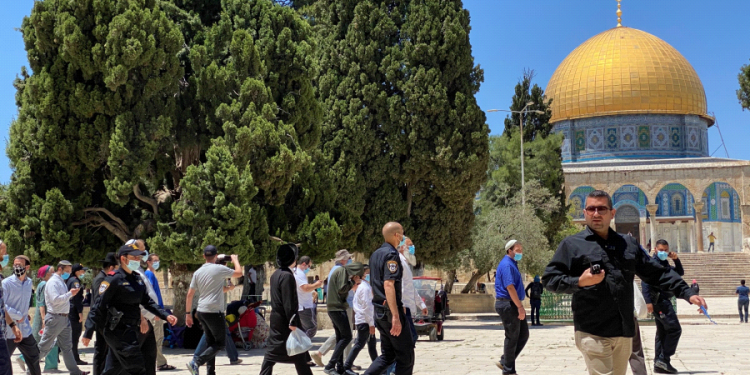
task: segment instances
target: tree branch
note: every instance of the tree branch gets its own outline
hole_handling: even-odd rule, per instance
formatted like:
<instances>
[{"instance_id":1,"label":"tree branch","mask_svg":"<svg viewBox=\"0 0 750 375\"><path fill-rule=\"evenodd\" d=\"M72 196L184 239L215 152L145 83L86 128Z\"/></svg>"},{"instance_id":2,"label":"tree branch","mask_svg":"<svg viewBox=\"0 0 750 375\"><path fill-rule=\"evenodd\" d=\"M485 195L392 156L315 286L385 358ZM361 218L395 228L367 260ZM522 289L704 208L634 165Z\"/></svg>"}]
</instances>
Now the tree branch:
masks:
<instances>
[{"instance_id":1,"label":"tree branch","mask_svg":"<svg viewBox=\"0 0 750 375\"><path fill-rule=\"evenodd\" d=\"M142 194L140 189L139 184L135 184L133 188L133 192L134 192L136 198L150 205L152 208L153 213L155 217L158 216L158 204L156 200L150 197L147 197Z\"/></svg>"},{"instance_id":2,"label":"tree branch","mask_svg":"<svg viewBox=\"0 0 750 375\"><path fill-rule=\"evenodd\" d=\"M120 231L126 234L130 232L126 224L119 218L113 214L105 208L97 207L90 207L83 210L85 213L92 212L103 213L105 214L118 225ZM127 237L124 241L128 241Z\"/></svg>"},{"instance_id":3,"label":"tree branch","mask_svg":"<svg viewBox=\"0 0 750 375\"><path fill-rule=\"evenodd\" d=\"M128 232L122 230L108 221L99 215L97 214L89 216L83 220L79 221L73 223L74 226L86 225L95 222L90 226L99 227L104 227L119 238L122 242L126 242L129 238ZM85 211L89 209L85 209Z\"/></svg>"}]
</instances>

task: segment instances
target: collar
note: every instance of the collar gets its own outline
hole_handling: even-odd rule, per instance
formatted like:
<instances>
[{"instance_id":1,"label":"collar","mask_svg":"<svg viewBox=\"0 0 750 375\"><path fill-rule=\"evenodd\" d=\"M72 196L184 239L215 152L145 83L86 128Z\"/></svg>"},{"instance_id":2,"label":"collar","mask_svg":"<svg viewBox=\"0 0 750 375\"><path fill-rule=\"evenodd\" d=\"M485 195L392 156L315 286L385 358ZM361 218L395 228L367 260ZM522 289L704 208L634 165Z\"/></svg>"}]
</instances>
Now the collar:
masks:
<instances>
[{"instance_id":1,"label":"collar","mask_svg":"<svg viewBox=\"0 0 750 375\"><path fill-rule=\"evenodd\" d=\"M397 252L398 254L398 252L394 246L389 243L385 242L384 241L383 245L380 246L383 247L390 247L391 250Z\"/></svg>"},{"instance_id":2,"label":"collar","mask_svg":"<svg viewBox=\"0 0 750 375\"><path fill-rule=\"evenodd\" d=\"M7 278L10 279L8 280L15 282L20 282L22 285L27 283L28 282L30 283L31 281L28 276L26 277L25 281L21 281L15 274L13 274Z\"/></svg>"},{"instance_id":3,"label":"collar","mask_svg":"<svg viewBox=\"0 0 750 375\"><path fill-rule=\"evenodd\" d=\"M510 260L510 261L514 263L513 264L517 266L517 261L512 257L510 257L507 253L504 258L506 258Z\"/></svg>"},{"instance_id":4,"label":"collar","mask_svg":"<svg viewBox=\"0 0 750 375\"><path fill-rule=\"evenodd\" d=\"M590 239L606 241L610 241L613 237L613 235L617 235L617 231L616 233L610 226L608 229L608 238L606 239L603 238L595 232L587 225L586 226L584 230L584 231L586 235L586 239Z\"/></svg>"}]
</instances>

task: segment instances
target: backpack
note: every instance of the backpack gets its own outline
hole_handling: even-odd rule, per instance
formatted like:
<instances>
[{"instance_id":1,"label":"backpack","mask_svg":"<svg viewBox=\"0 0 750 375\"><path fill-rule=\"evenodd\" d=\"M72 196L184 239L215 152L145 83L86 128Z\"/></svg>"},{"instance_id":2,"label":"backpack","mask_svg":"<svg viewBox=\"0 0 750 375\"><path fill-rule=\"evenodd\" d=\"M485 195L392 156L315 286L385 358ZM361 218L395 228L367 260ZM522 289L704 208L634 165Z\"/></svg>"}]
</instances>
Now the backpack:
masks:
<instances>
[{"instance_id":1,"label":"backpack","mask_svg":"<svg viewBox=\"0 0 750 375\"><path fill-rule=\"evenodd\" d=\"M531 285L530 292L530 298L533 299L541 299L541 296L543 292L543 287L541 283L536 283L536 282Z\"/></svg>"}]
</instances>

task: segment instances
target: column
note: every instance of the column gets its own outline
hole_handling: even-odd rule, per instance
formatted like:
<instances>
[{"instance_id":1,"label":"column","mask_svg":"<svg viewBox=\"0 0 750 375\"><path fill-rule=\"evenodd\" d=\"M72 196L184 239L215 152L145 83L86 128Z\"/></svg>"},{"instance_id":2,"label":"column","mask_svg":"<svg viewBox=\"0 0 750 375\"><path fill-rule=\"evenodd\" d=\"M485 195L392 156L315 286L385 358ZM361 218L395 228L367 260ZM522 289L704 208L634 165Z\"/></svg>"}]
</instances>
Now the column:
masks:
<instances>
[{"instance_id":1,"label":"column","mask_svg":"<svg viewBox=\"0 0 750 375\"><path fill-rule=\"evenodd\" d=\"M650 239L652 246L652 250L655 246L655 244L658 239L657 234L655 228L656 216L656 212L659 206L655 204L650 204L645 206L649 213L650 219L650 238L645 242L648 243Z\"/></svg>"},{"instance_id":2,"label":"column","mask_svg":"<svg viewBox=\"0 0 750 375\"><path fill-rule=\"evenodd\" d=\"M702 217L702 210L705 204L701 201L694 203L694 209L696 219L695 222L695 235L697 246L697 252L703 252L704 250L702 232L703 234Z\"/></svg>"},{"instance_id":3,"label":"column","mask_svg":"<svg viewBox=\"0 0 750 375\"><path fill-rule=\"evenodd\" d=\"M695 233L695 225L690 225L689 221L688 223L689 233L688 232L690 246L690 250L691 254L696 252Z\"/></svg>"},{"instance_id":4,"label":"column","mask_svg":"<svg viewBox=\"0 0 750 375\"><path fill-rule=\"evenodd\" d=\"M646 221L646 217L645 216L640 218L639 229L639 240L641 245L645 248L646 245L648 241L647 225Z\"/></svg>"},{"instance_id":5,"label":"column","mask_svg":"<svg viewBox=\"0 0 750 375\"><path fill-rule=\"evenodd\" d=\"M742 252L750 252L750 204L741 204L740 207L741 211L742 233Z\"/></svg>"},{"instance_id":6,"label":"column","mask_svg":"<svg viewBox=\"0 0 750 375\"><path fill-rule=\"evenodd\" d=\"M677 232L677 241L676 246L677 252L680 252L682 249L682 242L681 244L682 238L682 221L678 220L677 220L674 225L676 226Z\"/></svg>"}]
</instances>

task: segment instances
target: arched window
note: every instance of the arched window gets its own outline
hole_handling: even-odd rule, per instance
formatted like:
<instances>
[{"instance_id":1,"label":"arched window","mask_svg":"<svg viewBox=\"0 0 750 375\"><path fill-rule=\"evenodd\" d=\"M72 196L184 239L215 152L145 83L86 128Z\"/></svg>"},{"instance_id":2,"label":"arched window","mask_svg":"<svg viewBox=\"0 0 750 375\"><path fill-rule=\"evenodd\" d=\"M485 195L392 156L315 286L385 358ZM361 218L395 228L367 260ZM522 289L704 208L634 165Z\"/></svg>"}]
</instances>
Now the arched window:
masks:
<instances>
[{"instance_id":1,"label":"arched window","mask_svg":"<svg viewBox=\"0 0 750 375\"><path fill-rule=\"evenodd\" d=\"M731 219L730 200L730 194L725 190L726 191L722 191L720 197L721 197L720 202L720 211L721 209L720 217L723 219Z\"/></svg>"},{"instance_id":2,"label":"arched window","mask_svg":"<svg viewBox=\"0 0 750 375\"><path fill-rule=\"evenodd\" d=\"M683 198L680 193L673 194L671 199L670 216L685 216L685 203Z\"/></svg>"}]
</instances>

